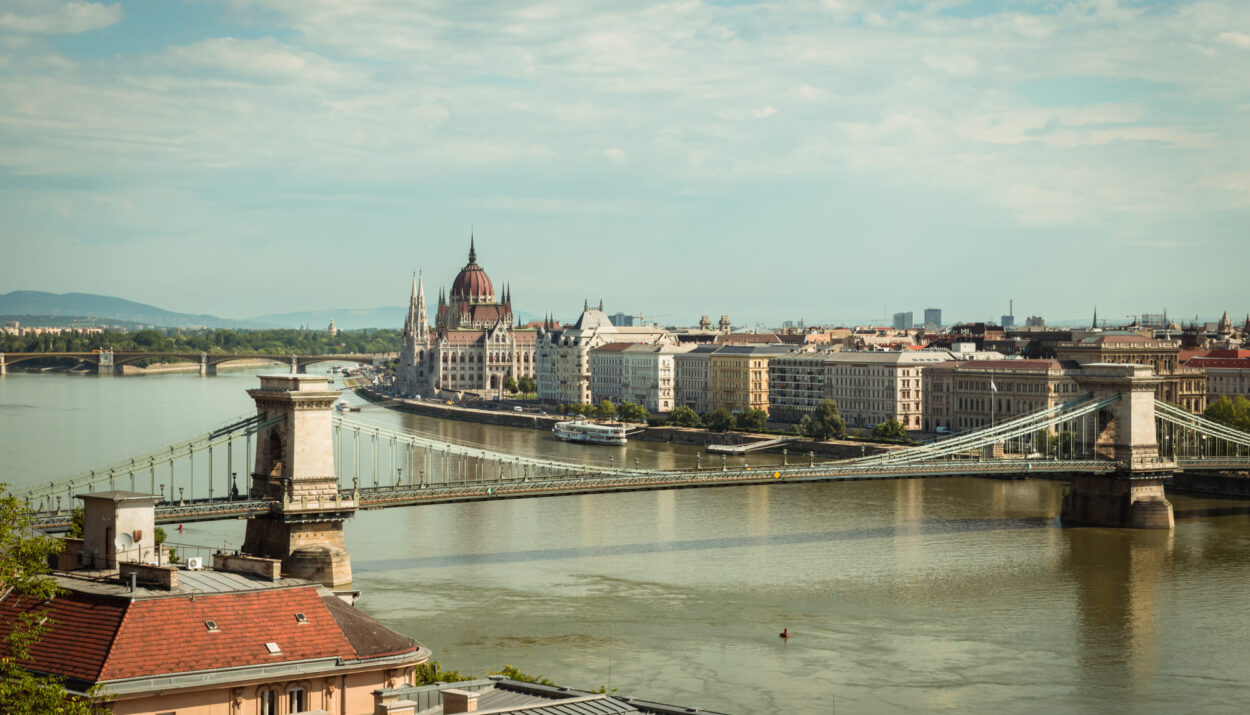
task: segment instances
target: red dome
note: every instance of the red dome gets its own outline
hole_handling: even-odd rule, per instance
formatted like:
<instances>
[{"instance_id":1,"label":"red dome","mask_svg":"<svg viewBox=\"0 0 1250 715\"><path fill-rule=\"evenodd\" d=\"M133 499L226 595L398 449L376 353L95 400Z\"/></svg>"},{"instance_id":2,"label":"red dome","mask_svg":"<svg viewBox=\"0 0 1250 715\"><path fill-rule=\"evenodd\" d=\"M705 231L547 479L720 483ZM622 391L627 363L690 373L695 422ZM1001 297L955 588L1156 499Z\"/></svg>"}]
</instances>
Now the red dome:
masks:
<instances>
[{"instance_id":1,"label":"red dome","mask_svg":"<svg viewBox=\"0 0 1250 715\"><path fill-rule=\"evenodd\" d=\"M451 296L453 300L457 299L472 302L494 302L494 293L492 283L483 269L475 263L470 263L463 268L454 280L451 290Z\"/></svg>"}]
</instances>

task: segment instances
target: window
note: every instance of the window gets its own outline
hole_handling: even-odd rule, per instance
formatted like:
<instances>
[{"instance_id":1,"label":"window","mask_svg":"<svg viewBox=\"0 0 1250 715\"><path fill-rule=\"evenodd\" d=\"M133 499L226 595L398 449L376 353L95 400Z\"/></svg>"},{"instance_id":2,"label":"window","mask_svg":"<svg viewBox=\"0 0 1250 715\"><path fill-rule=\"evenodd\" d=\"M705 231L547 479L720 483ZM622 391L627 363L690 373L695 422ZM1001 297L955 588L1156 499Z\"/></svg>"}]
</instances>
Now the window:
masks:
<instances>
[{"instance_id":1,"label":"window","mask_svg":"<svg viewBox=\"0 0 1250 715\"><path fill-rule=\"evenodd\" d=\"M299 713L306 711L306 691L301 687L293 687L287 691L288 699L288 713Z\"/></svg>"},{"instance_id":2,"label":"window","mask_svg":"<svg viewBox=\"0 0 1250 715\"><path fill-rule=\"evenodd\" d=\"M258 698L260 706L259 711L259 715L278 715L278 694L276 690L272 689L263 689L258 692Z\"/></svg>"}]
</instances>

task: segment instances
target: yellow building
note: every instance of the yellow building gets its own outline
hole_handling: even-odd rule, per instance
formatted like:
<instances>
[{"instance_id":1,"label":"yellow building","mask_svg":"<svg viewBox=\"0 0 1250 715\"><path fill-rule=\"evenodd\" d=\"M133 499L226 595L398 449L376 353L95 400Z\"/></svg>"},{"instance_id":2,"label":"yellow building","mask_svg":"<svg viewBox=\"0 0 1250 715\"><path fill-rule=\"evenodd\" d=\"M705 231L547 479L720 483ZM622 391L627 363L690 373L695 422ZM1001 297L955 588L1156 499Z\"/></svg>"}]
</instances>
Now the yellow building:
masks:
<instances>
[{"instance_id":1,"label":"yellow building","mask_svg":"<svg viewBox=\"0 0 1250 715\"><path fill-rule=\"evenodd\" d=\"M732 412L748 409L758 409L767 413L769 409L769 362L772 357L790 352L789 348L778 346L731 345L709 354L709 407L712 411L723 408Z\"/></svg>"}]
</instances>

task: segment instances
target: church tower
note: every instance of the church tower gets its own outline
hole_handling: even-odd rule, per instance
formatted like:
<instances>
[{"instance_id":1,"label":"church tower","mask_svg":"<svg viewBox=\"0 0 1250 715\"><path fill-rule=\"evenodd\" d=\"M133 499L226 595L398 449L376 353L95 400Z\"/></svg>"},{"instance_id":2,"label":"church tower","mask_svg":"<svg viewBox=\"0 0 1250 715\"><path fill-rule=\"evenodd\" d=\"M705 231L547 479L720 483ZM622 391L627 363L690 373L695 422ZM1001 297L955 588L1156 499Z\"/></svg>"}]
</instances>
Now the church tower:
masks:
<instances>
[{"instance_id":1,"label":"church tower","mask_svg":"<svg viewBox=\"0 0 1250 715\"><path fill-rule=\"evenodd\" d=\"M402 393L411 394L420 392L423 382L420 378L424 376L423 363L429 348L429 328L423 288L423 277L419 274L414 277L408 315L405 322L402 341L399 370L399 388Z\"/></svg>"}]
</instances>

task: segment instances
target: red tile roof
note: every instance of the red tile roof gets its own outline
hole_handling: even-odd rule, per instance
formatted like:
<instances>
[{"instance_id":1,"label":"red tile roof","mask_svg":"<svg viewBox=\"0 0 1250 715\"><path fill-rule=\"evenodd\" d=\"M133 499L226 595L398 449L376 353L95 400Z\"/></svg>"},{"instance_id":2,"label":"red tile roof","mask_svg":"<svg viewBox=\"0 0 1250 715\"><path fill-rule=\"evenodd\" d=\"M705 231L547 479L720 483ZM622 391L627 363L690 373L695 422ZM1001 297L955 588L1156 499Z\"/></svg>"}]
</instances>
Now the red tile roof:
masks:
<instances>
[{"instance_id":1,"label":"red tile roof","mask_svg":"<svg viewBox=\"0 0 1250 715\"><path fill-rule=\"evenodd\" d=\"M50 620L53 624L41 640L31 646L32 661L23 662L24 666L40 671L90 681L97 680L126 611L126 603L114 600L78 595L78 597L57 597L48 605ZM7 634L18 614L41 609L44 604L31 599L11 596L0 603L0 632Z\"/></svg>"},{"instance_id":2,"label":"red tile roof","mask_svg":"<svg viewBox=\"0 0 1250 715\"><path fill-rule=\"evenodd\" d=\"M151 675L332 657L355 660L356 654L314 586L263 591L202 595L193 598L163 598L132 601L101 674L101 680L121 679ZM271 655L265 646L270 642L277 643L282 652ZM204 622L216 621L219 631L209 631ZM295 613L304 613L308 622L298 623ZM165 648L153 647L162 642L175 646Z\"/></svg>"},{"instance_id":3,"label":"red tile roof","mask_svg":"<svg viewBox=\"0 0 1250 715\"><path fill-rule=\"evenodd\" d=\"M347 661L419 650L418 645L346 606L337 614L313 585L285 588L136 599L105 597L72 591L54 598L50 604L52 627L32 649L33 662L23 664L34 670L95 682L234 667L283 663L314 659L335 658ZM8 631L17 613L39 606L29 600L10 598L0 605L0 634ZM276 643L281 652L271 654L265 644ZM218 630L210 631L204 622L215 621ZM303 613L306 622L297 621L296 613Z\"/></svg>"}]
</instances>

